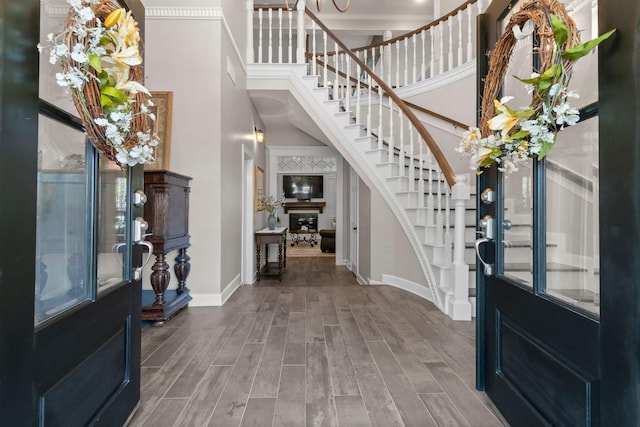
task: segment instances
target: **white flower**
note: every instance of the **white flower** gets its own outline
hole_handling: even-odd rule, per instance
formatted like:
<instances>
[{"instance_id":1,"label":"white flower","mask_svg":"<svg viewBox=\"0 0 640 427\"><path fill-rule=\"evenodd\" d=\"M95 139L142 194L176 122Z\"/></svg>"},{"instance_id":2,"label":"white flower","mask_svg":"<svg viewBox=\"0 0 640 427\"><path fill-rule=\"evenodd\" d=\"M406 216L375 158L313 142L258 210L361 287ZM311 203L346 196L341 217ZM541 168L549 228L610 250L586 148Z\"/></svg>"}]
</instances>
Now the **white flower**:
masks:
<instances>
[{"instance_id":1,"label":"white flower","mask_svg":"<svg viewBox=\"0 0 640 427\"><path fill-rule=\"evenodd\" d=\"M71 54L71 58L75 61L79 63L84 63L88 62L88 55L85 53L84 48L80 43L76 43L78 44L74 45L73 50Z\"/></svg>"},{"instance_id":2,"label":"white flower","mask_svg":"<svg viewBox=\"0 0 640 427\"><path fill-rule=\"evenodd\" d=\"M78 9L82 6L82 4L81 0L67 0L68 2L73 8Z\"/></svg>"},{"instance_id":3,"label":"white flower","mask_svg":"<svg viewBox=\"0 0 640 427\"><path fill-rule=\"evenodd\" d=\"M94 19L95 16L91 7L84 7L80 9L79 9L77 13L78 17L85 23L93 19Z\"/></svg>"}]
</instances>

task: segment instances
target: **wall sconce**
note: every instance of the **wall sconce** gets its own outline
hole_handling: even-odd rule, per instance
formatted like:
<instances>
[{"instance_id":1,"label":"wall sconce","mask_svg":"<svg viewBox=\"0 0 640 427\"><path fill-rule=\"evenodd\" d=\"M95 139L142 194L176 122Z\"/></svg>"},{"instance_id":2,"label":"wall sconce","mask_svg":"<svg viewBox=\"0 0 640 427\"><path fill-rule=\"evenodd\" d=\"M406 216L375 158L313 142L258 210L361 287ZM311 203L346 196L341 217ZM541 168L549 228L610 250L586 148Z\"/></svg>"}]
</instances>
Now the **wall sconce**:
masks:
<instances>
[{"instance_id":1,"label":"wall sconce","mask_svg":"<svg viewBox=\"0 0 640 427\"><path fill-rule=\"evenodd\" d=\"M264 143L265 141L265 136L264 131L263 131L259 129L255 129L255 137L257 142L260 143Z\"/></svg>"}]
</instances>

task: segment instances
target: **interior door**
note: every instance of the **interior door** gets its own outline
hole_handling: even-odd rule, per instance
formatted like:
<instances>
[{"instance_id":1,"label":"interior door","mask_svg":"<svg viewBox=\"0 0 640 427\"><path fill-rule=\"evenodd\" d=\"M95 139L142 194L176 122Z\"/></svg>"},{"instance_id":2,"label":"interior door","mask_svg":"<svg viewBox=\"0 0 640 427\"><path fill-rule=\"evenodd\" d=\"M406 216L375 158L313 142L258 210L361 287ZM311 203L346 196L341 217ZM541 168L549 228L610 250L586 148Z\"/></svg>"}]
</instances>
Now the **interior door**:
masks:
<instances>
[{"instance_id":1,"label":"interior door","mask_svg":"<svg viewBox=\"0 0 640 427\"><path fill-rule=\"evenodd\" d=\"M581 92L581 98L574 105L581 110L581 121L575 126L561 131L553 151L542 161L532 161L507 176L494 168L479 175L478 219L480 238L477 242L478 252L479 325L478 354L479 387L484 389L511 425L600 426L601 337L600 318L599 193L600 183L597 55L591 55L575 65L572 89ZM503 94L516 96L510 105L521 106L530 104L529 96L522 84L511 76L529 77L537 64L535 38L531 37L516 44L503 86ZM493 47L513 11L518 11L519 2L493 1L484 16L480 17L481 38L478 58L486 60L485 52ZM584 2L586 7L577 7L571 12L586 40L597 32L597 9L592 9L592 2ZM479 64L479 87L489 65Z\"/></svg>"},{"instance_id":2,"label":"interior door","mask_svg":"<svg viewBox=\"0 0 640 427\"><path fill-rule=\"evenodd\" d=\"M5 410L0 411L0 425L79 426L93 425L122 426L138 404L140 393L140 344L141 284L137 267L141 265L141 246L134 243L134 226L142 224L142 197L137 193L137 206L132 203L136 190L144 188L142 167L123 169L101 156L87 141L68 94L55 83L55 67L39 56L35 46L51 32L59 32L69 7L64 1L27 1L2 3L4 29L0 45L12 48L0 49L1 63L6 66L2 73L2 136L0 145L7 168L2 168L0 272L3 297L0 309L1 340L0 391ZM140 3L127 3L139 12Z\"/></svg>"},{"instance_id":3,"label":"interior door","mask_svg":"<svg viewBox=\"0 0 640 427\"><path fill-rule=\"evenodd\" d=\"M355 170L350 169L350 208L349 212L350 218L350 266L350 271L358 278L358 245L359 241L358 236L358 220L359 216L358 212L359 206L359 193L358 188L359 182L359 178Z\"/></svg>"}]
</instances>

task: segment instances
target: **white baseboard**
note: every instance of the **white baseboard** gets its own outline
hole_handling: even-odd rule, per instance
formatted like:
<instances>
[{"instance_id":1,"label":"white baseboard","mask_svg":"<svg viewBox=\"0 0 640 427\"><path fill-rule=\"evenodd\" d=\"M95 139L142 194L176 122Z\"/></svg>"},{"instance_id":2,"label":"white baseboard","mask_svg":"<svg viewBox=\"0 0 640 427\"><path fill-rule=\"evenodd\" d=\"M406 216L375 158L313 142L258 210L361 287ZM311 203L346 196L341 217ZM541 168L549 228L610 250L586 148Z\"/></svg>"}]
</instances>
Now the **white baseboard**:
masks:
<instances>
[{"instance_id":1,"label":"white baseboard","mask_svg":"<svg viewBox=\"0 0 640 427\"><path fill-rule=\"evenodd\" d=\"M355 277L357 278L357 282L361 285L365 285L369 284L369 281L370 280L366 279L359 274Z\"/></svg>"},{"instance_id":2,"label":"white baseboard","mask_svg":"<svg viewBox=\"0 0 640 427\"><path fill-rule=\"evenodd\" d=\"M192 298L188 305L194 307L215 306L222 306L240 286L240 275L238 274L224 289L221 293L200 294L198 293L189 293Z\"/></svg>"},{"instance_id":3,"label":"white baseboard","mask_svg":"<svg viewBox=\"0 0 640 427\"><path fill-rule=\"evenodd\" d=\"M387 284L404 290L412 293L423 298L428 301L433 302L431 298L429 298L429 291L427 287L411 281L398 277L386 274L382 274L382 284Z\"/></svg>"}]
</instances>

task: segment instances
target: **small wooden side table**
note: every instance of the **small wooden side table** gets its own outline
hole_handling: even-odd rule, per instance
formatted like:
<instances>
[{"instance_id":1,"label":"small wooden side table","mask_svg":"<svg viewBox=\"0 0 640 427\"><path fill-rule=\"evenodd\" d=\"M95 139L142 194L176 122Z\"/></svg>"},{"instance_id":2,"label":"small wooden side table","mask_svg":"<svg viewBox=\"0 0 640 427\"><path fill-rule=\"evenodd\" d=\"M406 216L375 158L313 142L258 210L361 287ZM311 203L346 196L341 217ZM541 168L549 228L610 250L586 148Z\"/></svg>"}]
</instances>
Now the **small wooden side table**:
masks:
<instances>
[{"instance_id":1,"label":"small wooden side table","mask_svg":"<svg viewBox=\"0 0 640 427\"><path fill-rule=\"evenodd\" d=\"M260 281L261 276L277 276L281 282L283 270L286 266L286 247L287 227L280 227L273 230L266 228L255 232L256 250L256 255L257 281ZM278 244L278 263L269 263L269 244ZM265 267L261 270L261 246L265 244Z\"/></svg>"}]
</instances>

